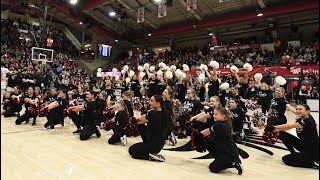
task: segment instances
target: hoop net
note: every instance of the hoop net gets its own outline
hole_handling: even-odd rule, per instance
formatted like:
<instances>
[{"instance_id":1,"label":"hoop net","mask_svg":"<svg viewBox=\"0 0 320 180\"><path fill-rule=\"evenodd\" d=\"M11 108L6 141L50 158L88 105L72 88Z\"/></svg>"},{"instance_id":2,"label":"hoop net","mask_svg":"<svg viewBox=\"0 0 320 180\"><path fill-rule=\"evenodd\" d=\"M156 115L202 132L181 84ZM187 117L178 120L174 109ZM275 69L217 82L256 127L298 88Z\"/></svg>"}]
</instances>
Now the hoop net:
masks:
<instances>
[{"instance_id":1,"label":"hoop net","mask_svg":"<svg viewBox=\"0 0 320 180\"><path fill-rule=\"evenodd\" d=\"M39 59L39 61L41 61L43 65L46 64L47 60L48 59Z\"/></svg>"}]
</instances>

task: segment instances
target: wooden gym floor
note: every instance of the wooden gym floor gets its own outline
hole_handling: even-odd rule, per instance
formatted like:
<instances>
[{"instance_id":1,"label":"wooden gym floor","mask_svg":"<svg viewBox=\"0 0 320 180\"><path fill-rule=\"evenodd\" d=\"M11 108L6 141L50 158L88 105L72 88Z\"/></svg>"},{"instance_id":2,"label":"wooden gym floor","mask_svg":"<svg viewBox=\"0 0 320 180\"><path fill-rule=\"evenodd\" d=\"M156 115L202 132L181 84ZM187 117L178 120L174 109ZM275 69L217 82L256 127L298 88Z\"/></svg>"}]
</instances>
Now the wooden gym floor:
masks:
<instances>
[{"instance_id":1,"label":"wooden gym floor","mask_svg":"<svg viewBox=\"0 0 320 180\"><path fill-rule=\"evenodd\" d=\"M282 163L281 157L289 153L288 151L262 146L272 151L275 155L271 156L261 151L241 145L236 145L240 148L246 151L251 157L242 160L244 168L244 174L240 177L235 169L229 169L218 174L214 174L209 171L208 166L214 159L197 160L191 159L207 154L194 151L188 152L178 152L162 150L160 153L166 158L166 162L162 163L132 159L128 153L128 147L137 142L141 141L140 137L132 138L128 138L128 146L126 147L119 145L109 145L107 142L112 133L102 130L102 136L98 139L94 134L89 140L81 142L78 135L73 135L72 132L76 130L75 125L71 124L69 118L66 118L66 126L62 128L59 124L53 130L45 131L42 126L46 122L46 118L38 118L36 126L31 126L31 122L17 126L14 124L15 118L5 118L1 115L1 178L5 180L45 180L69 180L73 179L82 180L123 180L127 179L134 180L151 180L155 179L178 180L194 180L221 179L225 180L232 179L248 179L252 180L263 179L281 180L288 179L292 180L297 179L315 180L319 179L319 170L311 169L289 167ZM288 121L293 122L295 116L291 112L287 112ZM317 122L318 130L319 128L319 113L312 113ZM190 139L178 140L177 148L185 143ZM166 144L165 148L172 148L173 146ZM283 147L283 144L276 144Z\"/></svg>"}]
</instances>

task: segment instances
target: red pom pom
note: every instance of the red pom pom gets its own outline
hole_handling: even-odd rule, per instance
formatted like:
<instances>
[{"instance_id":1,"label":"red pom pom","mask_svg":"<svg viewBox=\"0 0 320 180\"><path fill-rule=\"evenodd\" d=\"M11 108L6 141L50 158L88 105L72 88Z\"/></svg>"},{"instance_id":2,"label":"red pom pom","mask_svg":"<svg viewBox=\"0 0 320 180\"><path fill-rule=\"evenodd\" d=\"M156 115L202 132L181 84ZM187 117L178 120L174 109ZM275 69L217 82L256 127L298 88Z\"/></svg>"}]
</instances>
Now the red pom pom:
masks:
<instances>
[{"instance_id":1,"label":"red pom pom","mask_svg":"<svg viewBox=\"0 0 320 180\"><path fill-rule=\"evenodd\" d=\"M105 108L103 112L103 117L106 119L112 119L115 115L115 114L112 109L108 108Z\"/></svg>"},{"instance_id":2,"label":"red pom pom","mask_svg":"<svg viewBox=\"0 0 320 180\"><path fill-rule=\"evenodd\" d=\"M36 116L37 116L38 113L36 109L35 105L32 105L28 107L28 112L33 115Z\"/></svg>"},{"instance_id":3,"label":"red pom pom","mask_svg":"<svg viewBox=\"0 0 320 180\"><path fill-rule=\"evenodd\" d=\"M138 120L134 117L130 117L128 123L128 134L134 137L136 137L140 135L137 129L137 124Z\"/></svg>"},{"instance_id":4,"label":"red pom pom","mask_svg":"<svg viewBox=\"0 0 320 180\"><path fill-rule=\"evenodd\" d=\"M208 137L204 137L200 132L202 131L199 129L194 128L192 131L191 136L191 141L193 149L197 151L198 152L206 152L206 143L207 143L209 139Z\"/></svg>"},{"instance_id":5,"label":"red pom pom","mask_svg":"<svg viewBox=\"0 0 320 180\"><path fill-rule=\"evenodd\" d=\"M47 116L50 111L49 108L45 108L44 105L42 105L38 108L40 109L39 112L39 117L43 117Z\"/></svg>"},{"instance_id":6,"label":"red pom pom","mask_svg":"<svg viewBox=\"0 0 320 180\"><path fill-rule=\"evenodd\" d=\"M270 144L274 144L279 138L279 133L277 132L273 132L275 129L274 125L267 125L264 131L266 131L263 134L262 139L266 142Z\"/></svg>"},{"instance_id":7,"label":"red pom pom","mask_svg":"<svg viewBox=\"0 0 320 180\"><path fill-rule=\"evenodd\" d=\"M115 128L116 124L116 123L111 120L113 119L108 119L104 122L105 128L104 129L108 131Z\"/></svg>"}]
</instances>

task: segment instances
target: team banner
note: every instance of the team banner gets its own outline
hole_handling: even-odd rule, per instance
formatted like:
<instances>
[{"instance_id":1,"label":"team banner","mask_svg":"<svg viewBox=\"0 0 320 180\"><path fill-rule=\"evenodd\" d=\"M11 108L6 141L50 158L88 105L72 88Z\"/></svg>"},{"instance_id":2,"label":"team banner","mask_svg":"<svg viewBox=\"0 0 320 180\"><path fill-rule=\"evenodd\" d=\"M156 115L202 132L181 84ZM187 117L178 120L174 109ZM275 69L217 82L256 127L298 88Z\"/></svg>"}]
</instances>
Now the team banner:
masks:
<instances>
[{"instance_id":1,"label":"team banner","mask_svg":"<svg viewBox=\"0 0 320 180\"><path fill-rule=\"evenodd\" d=\"M158 7L158 18L165 17L166 15L166 6L165 2L161 2Z\"/></svg>"},{"instance_id":2,"label":"team banner","mask_svg":"<svg viewBox=\"0 0 320 180\"><path fill-rule=\"evenodd\" d=\"M188 11L192 10L197 9L197 0L187 0L187 11Z\"/></svg>"},{"instance_id":3,"label":"team banner","mask_svg":"<svg viewBox=\"0 0 320 180\"><path fill-rule=\"evenodd\" d=\"M137 23L145 22L144 21L144 7L142 7L138 9L137 12Z\"/></svg>"},{"instance_id":4,"label":"team banner","mask_svg":"<svg viewBox=\"0 0 320 180\"><path fill-rule=\"evenodd\" d=\"M256 43L258 44L248 44L244 45L228 46L217 46L211 49L212 50L216 52L227 51L234 50L238 50L251 49L260 48L260 44Z\"/></svg>"},{"instance_id":5,"label":"team banner","mask_svg":"<svg viewBox=\"0 0 320 180\"><path fill-rule=\"evenodd\" d=\"M302 73L305 75L313 74L318 75L319 75L319 66L293 66L289 68L285 67L278 66L274 67L254 67L252 71L250 73L249 71L249 76L253 76L257 73L261 73L263 76L267 75L266 70L270 71L272 72L274 76L300 76L301 72ZM231 73L229 68L222 68L224 69L219 69L215 72L217 72L218 76L223 76L232 74ZM201 72L200 70L196 69L192 69L188 72L193 76L198 76ZM237 73L241 74L245 73L245 70L243 68L239 68L239 72Z\"/></svg>"}]
</instances>

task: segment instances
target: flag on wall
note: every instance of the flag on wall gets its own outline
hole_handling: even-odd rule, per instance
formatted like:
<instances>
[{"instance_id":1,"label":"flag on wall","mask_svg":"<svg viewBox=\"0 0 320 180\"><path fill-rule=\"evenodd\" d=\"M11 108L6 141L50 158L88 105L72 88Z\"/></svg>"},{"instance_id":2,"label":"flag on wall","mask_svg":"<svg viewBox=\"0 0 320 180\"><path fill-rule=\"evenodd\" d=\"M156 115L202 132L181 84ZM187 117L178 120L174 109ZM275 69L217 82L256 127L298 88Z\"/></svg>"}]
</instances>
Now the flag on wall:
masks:
<instances>
[{"instance_id":1,"label":"flag on wall","mask_svg":"<svg viewBox=\"0 0 320 180\"><path fill-rule=\"evenodd\" d=\"M144 7L142 7L138 9L137 14L137 23L145 22L144 21Z\"/></svg>"},{"instance_id":2,"label":"flag on wall","mask_svg":"<svg viewBox=\"0 0 320 180\"><path fill-rule=\"evenodd\" d=\"M214 46L218 46L218 42L216 37L214 33L212 31L212 45Z\"/></svg>"},{"instance_id":3,"label":"flag on wall","mask_svg":"<svg viewBox=\"0 0 320 180\"><path fill-rule=\"evenodd\" d=\"M161 2L158 7L158 18L165 17L166 15L166 3L165 2Z\"/></svg>"},{"instance_id":4,"label":"flag on wall","mask_svg":"<svg viewBox=\"0 0 320 180\"><path fill-rule=\"evenodd\" d=\"M192 9L197 9L197 0L187 0L187 11L194 10Z\"/></svg>"}]
</instances>

